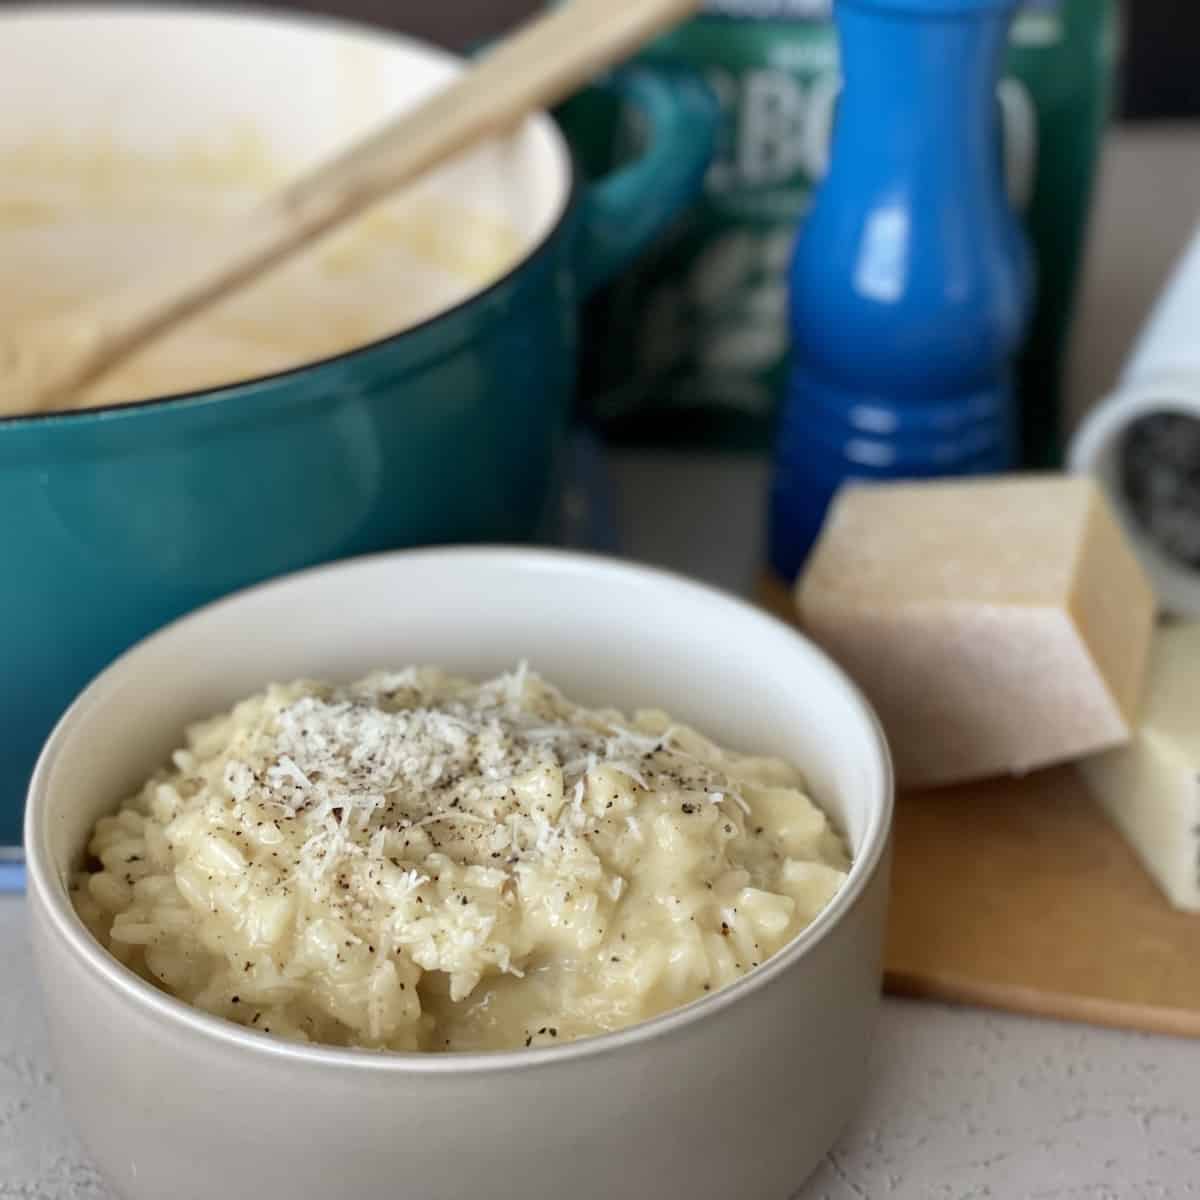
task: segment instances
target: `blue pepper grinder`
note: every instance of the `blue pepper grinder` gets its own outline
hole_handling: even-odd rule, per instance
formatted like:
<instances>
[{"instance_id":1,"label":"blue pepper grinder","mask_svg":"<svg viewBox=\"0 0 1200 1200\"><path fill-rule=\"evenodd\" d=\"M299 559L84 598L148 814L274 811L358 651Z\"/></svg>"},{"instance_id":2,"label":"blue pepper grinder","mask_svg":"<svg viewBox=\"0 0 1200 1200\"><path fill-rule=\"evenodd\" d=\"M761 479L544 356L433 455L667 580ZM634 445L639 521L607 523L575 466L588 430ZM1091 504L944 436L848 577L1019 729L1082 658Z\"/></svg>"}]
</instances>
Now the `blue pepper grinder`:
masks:
<instances>
[{"instance_id":1,"label":"blue pepper grinder","mask_svg":"<svg viewBox=\"0 0 1200 1200\"><path fill-rule=\"evenodd\" d=\"M1032 259L1006 193L997 85L1017 0L834 0L844 76L833 131L830 169L799 232L790 274L792 365L777 432L770 504L769 553L772 570L787 583L793 581L818 533L830 500L842 481L996 472L1014 465L1018 444L1012 367L1031 312Z\"/></svg>"}]
</instances>

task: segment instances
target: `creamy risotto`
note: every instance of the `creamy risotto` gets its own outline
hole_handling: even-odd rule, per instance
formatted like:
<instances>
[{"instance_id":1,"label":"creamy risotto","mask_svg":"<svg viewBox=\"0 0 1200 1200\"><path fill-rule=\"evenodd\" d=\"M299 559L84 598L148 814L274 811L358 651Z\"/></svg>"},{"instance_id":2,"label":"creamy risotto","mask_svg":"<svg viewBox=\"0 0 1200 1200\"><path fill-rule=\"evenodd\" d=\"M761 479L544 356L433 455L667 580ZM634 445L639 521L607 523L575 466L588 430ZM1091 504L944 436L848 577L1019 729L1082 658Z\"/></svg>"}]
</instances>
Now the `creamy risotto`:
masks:
<instances>
[{"instance_id":1,"label":"creamy risotto","mask_svg":"<svg viewBox=\"0 0 1200 1200\"><path fill-rule=\"evenodd\" d=\"M94 934L117 958L166 991L207 1011L269 1035L333 1045L397 1050L462 1051L554 1044L627 1026L728 985L782 948L813 920L843 883L849 863L843 841L807 795L800 771L781 760L730 753L659 711L622 714L579 707L524 667L479 685L426 667L374 674L347 687L303 681L274 687L191 729L170 765L94 829L88 866L72 888L77 910Z\"/></svg>"}]
</instances>

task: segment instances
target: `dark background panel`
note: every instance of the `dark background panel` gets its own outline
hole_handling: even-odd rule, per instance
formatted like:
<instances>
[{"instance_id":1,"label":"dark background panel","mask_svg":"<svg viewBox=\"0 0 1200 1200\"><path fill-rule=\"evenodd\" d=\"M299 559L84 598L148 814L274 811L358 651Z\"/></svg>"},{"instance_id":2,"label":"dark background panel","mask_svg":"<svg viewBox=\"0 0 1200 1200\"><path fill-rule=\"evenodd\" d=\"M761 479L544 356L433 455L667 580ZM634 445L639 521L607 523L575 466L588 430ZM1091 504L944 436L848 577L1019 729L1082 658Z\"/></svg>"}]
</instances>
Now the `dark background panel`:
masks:
<instances>
[{"instance_id":1,"label":"dark background panel","mask_svg":"<svg viewBox=\"0 0 1200 1200\"><path fill-rule=\"evenodd\" d=\"M1200 115L1200 2L1196 0L1128 0L1125 6L1125 63L1123 75L1122 112L1129 119Z\"/></svg>"},{"instance_id":2,"label":"dark background panel","mask_svg":"<svg viewBox=\"0 0 1200 1200\"><path fill-rule=\"evenodd\" d=\"M285 9L335 13L388 26L455 48L463 46L477 39L497 34L537 8L536 0L402 0L269 0L270 6Z\"/></svg>"}]
</instances>

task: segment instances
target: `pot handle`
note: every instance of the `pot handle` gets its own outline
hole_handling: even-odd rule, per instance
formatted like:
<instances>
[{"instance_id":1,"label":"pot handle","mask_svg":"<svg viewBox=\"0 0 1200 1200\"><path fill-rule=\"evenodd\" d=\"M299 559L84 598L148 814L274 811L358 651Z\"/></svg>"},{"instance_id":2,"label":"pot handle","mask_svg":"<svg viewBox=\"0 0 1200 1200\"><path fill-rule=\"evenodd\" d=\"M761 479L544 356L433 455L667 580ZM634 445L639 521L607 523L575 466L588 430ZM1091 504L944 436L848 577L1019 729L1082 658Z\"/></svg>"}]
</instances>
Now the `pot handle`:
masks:
<instances>
[{"instance_id":1,"label":"pot handle","mask_svg":"<svg viewBox=\"0 0 1200 1200\"><path fill-rule=\"evenodd\" d=\"M592 85L591 89L609 93L622 105L621 122L636 122L632 130L642 150L631 162L584 186L577 236L576 257L578 286L585 296L608 281L637 256L700 192L715 150L720 110L716 96L698 74L688 70L638 65L619 68Z\"/></svg>"}]
</instances>

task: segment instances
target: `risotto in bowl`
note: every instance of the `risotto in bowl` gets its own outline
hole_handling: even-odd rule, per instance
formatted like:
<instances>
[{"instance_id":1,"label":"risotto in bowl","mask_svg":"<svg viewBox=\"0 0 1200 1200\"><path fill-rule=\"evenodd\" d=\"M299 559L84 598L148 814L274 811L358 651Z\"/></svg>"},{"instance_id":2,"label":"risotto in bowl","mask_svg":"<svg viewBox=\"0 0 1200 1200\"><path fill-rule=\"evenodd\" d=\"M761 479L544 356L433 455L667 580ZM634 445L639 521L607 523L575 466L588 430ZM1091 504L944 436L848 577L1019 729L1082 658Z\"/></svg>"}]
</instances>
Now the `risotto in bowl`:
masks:
<instances>
[{"instance_id":1,"label":"risotto in bowl","mask_svg":"<svg viewBox=\"0 0 1200 1200\"><path fill-rule=\"evenodd\" d=\"M840 671L794 631L734 599L662 572L564 553L470 549L403 553L307 572L201 610L132 650L84 691L47 744L31 789L26 832L35 945L66 1100L98 1165L126 1197L196 1197L462 1197L501 1193L518 1177L523 1196L786 1197L829 1147L860 1093L879 989L891 796L889 759L873 716Z\"/></svg>"}]
</instances>

